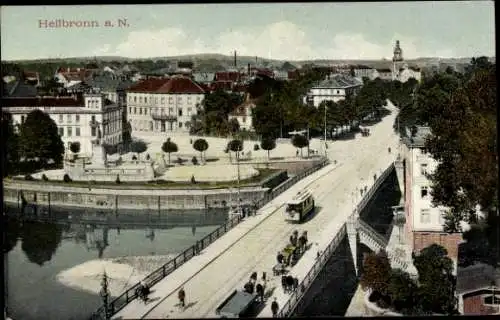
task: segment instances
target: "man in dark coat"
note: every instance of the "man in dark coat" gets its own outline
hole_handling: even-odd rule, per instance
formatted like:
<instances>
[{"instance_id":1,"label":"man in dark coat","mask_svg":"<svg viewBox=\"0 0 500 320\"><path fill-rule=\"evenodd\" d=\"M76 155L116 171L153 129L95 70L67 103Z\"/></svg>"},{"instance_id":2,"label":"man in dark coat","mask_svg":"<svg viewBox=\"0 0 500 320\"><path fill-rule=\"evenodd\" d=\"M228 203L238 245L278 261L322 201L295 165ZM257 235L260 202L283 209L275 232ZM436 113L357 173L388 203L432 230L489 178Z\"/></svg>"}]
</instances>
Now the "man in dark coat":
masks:
<instances>
[{"instance_id":1,"label":"man in dark coat","mask_svg":"<svg viewBox=\"0 0 500 320\"><path fill-rule=\"evenodd\" d=\"M256 286L256 292L259 297L260 297L260 301L263 302L264 302L264 286L263 288L262 284L258 283Z\"/></svg>"},{"instance_id":2,"label":"man in dark coat","mask_svg":"<svg viewBox=\"0 0 500 320\"><path fill-rule=\"evenodd\" d=\"M273 314L273 317L277 317L278 312L279 310L279 306L276 300L276 298L275 298L271 305L271 309Z\"/></svg>"}]
</instances>

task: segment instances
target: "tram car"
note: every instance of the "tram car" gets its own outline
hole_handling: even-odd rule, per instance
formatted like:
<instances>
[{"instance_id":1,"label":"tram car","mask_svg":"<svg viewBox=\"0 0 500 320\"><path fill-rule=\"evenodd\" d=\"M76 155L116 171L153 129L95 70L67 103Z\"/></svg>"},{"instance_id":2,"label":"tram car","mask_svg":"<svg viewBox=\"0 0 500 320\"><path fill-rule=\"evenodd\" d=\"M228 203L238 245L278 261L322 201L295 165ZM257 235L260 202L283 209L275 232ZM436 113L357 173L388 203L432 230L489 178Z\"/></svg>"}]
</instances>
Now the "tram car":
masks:
<instances>
[{"instance_id":1,"label":"tram car","mask_svg":"<svg viewBox=\"0 0 500 320\"><path fill-rule=\"evenodd\" d=\"M293 222L302 222L308 215L312 213L315 207L315 203L312 194L309 190L303 190L295 195L291 200L286 203L285 220Z\"/></svg>"}]
</instances>

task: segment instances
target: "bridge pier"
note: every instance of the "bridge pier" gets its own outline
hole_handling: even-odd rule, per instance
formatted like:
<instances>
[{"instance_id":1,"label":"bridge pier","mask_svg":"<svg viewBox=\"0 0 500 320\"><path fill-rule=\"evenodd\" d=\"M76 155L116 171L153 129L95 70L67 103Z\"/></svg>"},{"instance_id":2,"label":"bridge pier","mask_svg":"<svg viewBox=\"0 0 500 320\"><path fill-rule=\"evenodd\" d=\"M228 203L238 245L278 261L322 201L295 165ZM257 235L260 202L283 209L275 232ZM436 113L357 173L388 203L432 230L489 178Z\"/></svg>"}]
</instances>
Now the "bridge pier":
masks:
<instances>
[{"instance_id":1,"label":"bridge pier","mask_svg":"<svg viewBox=\"0 0 500 320\"><path fill-rule=\"evenodd\" d=\"M399 206L403 207L404 205L404 201L406 192L405 181L405 174L404 163L403 159L399 153L395 162L394 160L394 168L396 171L396 175L398 179L399 190L401 190L401 199L399 199Z\"/></svg>"},{"instance_id":2,"label":"bridge pier","mask_svg":"<svg viewBox=\"0 0 500 320\"><path fill-rule=\"evenodd\" d=\"M358 243L358 225L359 213L357 209L355 209L354 214L350 215L347 221L346 228L349 246L350 247L353 260L356 274L357 277L359 274L358 261L357 257L358 257L357 251Z\"/></svg>"}]
</instances>

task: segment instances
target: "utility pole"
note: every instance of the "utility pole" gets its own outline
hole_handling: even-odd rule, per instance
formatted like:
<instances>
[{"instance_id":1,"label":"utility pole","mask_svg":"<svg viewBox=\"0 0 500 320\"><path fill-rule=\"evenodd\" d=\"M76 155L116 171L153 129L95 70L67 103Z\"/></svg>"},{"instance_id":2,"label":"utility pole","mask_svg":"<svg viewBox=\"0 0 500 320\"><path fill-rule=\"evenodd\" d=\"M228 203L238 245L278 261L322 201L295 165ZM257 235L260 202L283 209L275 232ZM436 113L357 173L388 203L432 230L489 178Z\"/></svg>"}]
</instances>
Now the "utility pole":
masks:
<instances>
[{"instance_id":1,"label":"utility pole","mask_svg":"<svg viewBox=\"0 0 500 320\"><path fill-rule=\"evenodd\" d=\"M238 208L238 213L241 214L242 214L241 204L240 191L240 167L239 158L240 148L238 148L236 159L237 161L237 194L238 200L237 198Z\"/></svg>"},{"instance_id":2,"label":"utility pole","mask_svg":"<svg viewBox=\"0 0 500 320\"><path fill-rule=\"evenodd\" d=\"M324 142L325 152L325 156L327 156L327 120L326 122L327 108L325 104L324 111Z\"/></svg>"}]
</instances>

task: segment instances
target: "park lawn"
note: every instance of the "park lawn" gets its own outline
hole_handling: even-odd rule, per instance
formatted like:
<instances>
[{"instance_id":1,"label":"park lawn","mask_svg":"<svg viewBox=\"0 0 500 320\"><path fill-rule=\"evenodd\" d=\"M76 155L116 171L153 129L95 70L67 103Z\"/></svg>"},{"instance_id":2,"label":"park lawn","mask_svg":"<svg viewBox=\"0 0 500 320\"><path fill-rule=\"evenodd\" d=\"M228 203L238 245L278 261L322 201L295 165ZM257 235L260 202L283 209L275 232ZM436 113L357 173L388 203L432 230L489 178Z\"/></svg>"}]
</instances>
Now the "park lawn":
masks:
<instances>
[{"instance_id":1,"label":"park lawn","mask_svg":"<svg viewBox=\"0 0 500 320\"><path fill-rule=\"evenodd\" d=\"M128 182L124 181L118 184L113 181L90 182L90 186L97 188L120 189L137 189L137 187L145 188L164 189L208 189L237 188L237 181L211 182L197 182L194 184L189 181L183 182L178 182L162 180L156 180L153 182L140 182L134 181ZM283 170L277 169L261 168L263 169L256 169L259 171L259 175L248 179L240 180L240 187L258 186L272 175ZM49 184L62 185L76 187L89 187L89 181L76 181L66 182L58 180L54 180L44 181L39 179L30 181L20 177L14 177L10 180L15 180L41 184Z\"/></svg>"}]
</instances>

